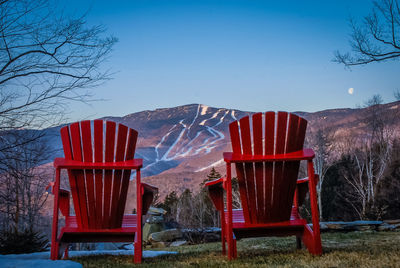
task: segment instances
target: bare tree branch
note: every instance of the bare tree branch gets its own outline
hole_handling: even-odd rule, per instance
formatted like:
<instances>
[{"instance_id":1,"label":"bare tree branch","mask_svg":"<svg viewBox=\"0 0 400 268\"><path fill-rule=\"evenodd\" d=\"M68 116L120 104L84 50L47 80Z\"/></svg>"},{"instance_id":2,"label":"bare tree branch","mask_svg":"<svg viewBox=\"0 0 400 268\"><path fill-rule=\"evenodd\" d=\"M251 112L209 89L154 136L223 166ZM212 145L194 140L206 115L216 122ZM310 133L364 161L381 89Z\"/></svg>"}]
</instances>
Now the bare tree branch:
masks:
<instances>
[{"instance_id":1,"label":"bare tree branch","mask_svg":"<svg viewBox=\"0 0 400 268\"><path fill-rule=\"evenodd\" d=\"M103 26L86 27L84 17L69 18L63 14L53 0L39 0L35 1L23 0L2 0L0 4L0 131L4 129L47 126L53 123L57 123L64 114L66 103L71 100L85 101L89 95L86 89L95 87L110 79L110 73L100 67L110 54L117 38L104 36L105 30Z\"/></svg>"},{"instance_id":2,"label":"bare tree branch","mask_svg":"<svg viewBox=\"0 0 400 268\"><path fill-rule=\"evenodd\" d=\"M380 2L374 1L374 7L371 14L365 17L361 25L356 23L351 18L350 23L352 31L350 43L352 48L352 54L335 51L333 61L343 64L348 67L358 65L363 65L375 62L390 60L398 60L400 56L399 36L400 34L400 12L398 0L381 0Z\"/></svg>"}]
</instances>

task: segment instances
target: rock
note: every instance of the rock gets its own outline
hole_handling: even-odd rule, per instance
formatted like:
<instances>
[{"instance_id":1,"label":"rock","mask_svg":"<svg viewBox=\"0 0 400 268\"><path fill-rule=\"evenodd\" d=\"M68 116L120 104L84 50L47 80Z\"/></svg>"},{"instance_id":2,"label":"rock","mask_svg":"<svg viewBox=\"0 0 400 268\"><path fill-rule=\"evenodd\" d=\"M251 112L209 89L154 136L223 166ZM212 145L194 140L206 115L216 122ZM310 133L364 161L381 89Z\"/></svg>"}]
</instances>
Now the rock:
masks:
<instances>
[{"instance_id":1,"label":"rock","mask_svg":"<svg viewBox=\"0 0 400 268\"><path fill-rule=\"evenodd\" d=\"M386 223L385 221L384 223L383 223L379 226L378 226L377 230L380 231L391 231L397 228L394 225Z\"/></svg>"},{"instance_id":2,"label":"rock","mask_svg":"<svg viewBox=\"0 0 400 268\"><path fill-rule=\"evenodd\" d=\"M118 250L120 245L121 246L123 245L119 243L96 243L95 245L95 249L98 250Z\"/></svg>"},{"instance_id":3,"label":"rock","mask_svg":"<svg viewBox=\"0 0 400 268\"><path fill-rule=\"evenodd\" d=\"M384 221L385 223L393 225L400 224L400 219L395 219L397 220L386 220Z\"/></svg>"},{"instance_id":4,"label":"rock","mask_svg":"<svg viewBox=\"0 0 400 268\"><path fill-rule=\"evenodd\" d=\"M188 241L184 240L178 240L180 241L175 241L170 244L169 246L172 247L176 247L186 245L188 244Z\"/></svg>"},{"instance_id":5,"label":"rock","mask_svg":"<svg viewBox=\"0 0 400 268\"><path fill-rule=\"evenodd\" d=\"M163 248L167 247L167 243L165 242L152 242L151 244L151 248Z\"/></svg>"},{"instance_id":6,"label":"rock","mask_svg":"<svg viewBox=\"0 0 400 268\"><path fill-rule=\"evenodd\" d=\"M164 229L164 224L162 223L147 223L147 221L144 225L143 230L143 240L148 242L150 234L163 231Z\"/></svg>"},{"instance_id":7,"label":"rock","mask_svg":"<svg viewBox=\"0 0 400 268\"><path fill-rule=\"evenodd\" d=\"M353 228L354 230L359 231L365 231L376 230L376 226L374 225L354 225Z\"/></svg>"},{"instance_id":8,"label":"rock","mask_svg":"<svg viewBox=\"0 0 400 268\"><path fill-rule=\"evenodd\" d=\"M209 228L186 229L182 230L184 239L196 244L199 243L204 243L220 241L221 239L221 228L211 227Z\"/></svg>"},{"instance_id":9,"label":"rock","mask_svg":"<svg viewBox=\"0 0 400 268\"><path fill-rule=\"evenodd\" d=\"M326 227L331 230L344 230L345 227L345 223L341 222L325 222Z\"/></svg>"},{"instance_id":10,"label":"rock","mask_svg":"<svg viewBox=\"0 0 400 268\"><path fill-rule=\"evenodd\" d=\"M148 240L152 242L166 242L173 241L177 239L182 238L182 232L178 229L170 229L162 231L158 232L151 233Z\"/></svg>"},{"instance_id":11,"label":"rock","mask_svg":"<svg viewBox=\"0 0 400 268\"><path fill-rule=\"evenodd\" d=\"M325 223L321 222L320 225L320 229L321 231L325 231L328 230L328 227ZM311 226L312 228L312 224L310 224Z\"/></svg>"},{"instance_id":12,"label":"rock","mask_svg":"<svg viewBox=\"0 0 400 268\"><path fill-rule=\"evenodd\" d=\"M167 211L161 208L151 207L150 207L148 211L148 214L151 215L164 215L168 212Z\"/></svg>"},{"instance_id":13,"label":"rock","mask_svg":"<svg viewBox=\"0 0 400 268\"><path fill-rule=\"evenodd\" d=\"M163 223L164 221L164 217L161 215L153 215L149 217L146 221L146 223Z\"/></svg>"}]
</instances>

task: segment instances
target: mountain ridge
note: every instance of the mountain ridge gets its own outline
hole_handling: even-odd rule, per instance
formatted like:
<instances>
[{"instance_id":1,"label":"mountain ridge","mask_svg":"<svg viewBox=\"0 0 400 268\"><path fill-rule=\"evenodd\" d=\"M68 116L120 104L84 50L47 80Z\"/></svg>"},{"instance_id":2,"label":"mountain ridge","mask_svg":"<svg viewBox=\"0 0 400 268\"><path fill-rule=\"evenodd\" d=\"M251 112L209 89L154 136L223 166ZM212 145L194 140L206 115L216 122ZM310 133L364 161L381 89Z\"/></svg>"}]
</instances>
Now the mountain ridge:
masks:
<instances>
[{"instance_id":1,"label":"mountain ridge","mask_svg":"<svg viewBox=\"0 0 400 268\"><path fill-rule=\"evenodd\" d=\"M132 113L121 117L111 116L103 117L103 119L117 122L136 129L139 133L135 158L144 158L144 166L142 170L142 176L145 181L159 187L161 199L172 191L180 192L187 188L197 192L200 183L204 180L213 166L224 176L224 163L221 156L224 151L231 151L228 127L230 123L244 116L254 114L255 112L213 107L202 104L188 104L170 108L162 108ZM308 135L320 129L332 129L338 135L348 135L348 131L365 132L364 112L369 108L340 108L338 109L329 109L312 113L306 112L293 112L308 120ZM400 110L400 101L382 104L381 108L386 112L392 109ZM135 201L134 193L135 184L133 180L130 187L129 201L132 205L128 205L127 209L133 209ZM60 137L58 142L53 144L62 154ZM400 117L395 123L396 129L400 126ZM59 127L50 129L54 135Z\"/></svg>"}]
</instances>

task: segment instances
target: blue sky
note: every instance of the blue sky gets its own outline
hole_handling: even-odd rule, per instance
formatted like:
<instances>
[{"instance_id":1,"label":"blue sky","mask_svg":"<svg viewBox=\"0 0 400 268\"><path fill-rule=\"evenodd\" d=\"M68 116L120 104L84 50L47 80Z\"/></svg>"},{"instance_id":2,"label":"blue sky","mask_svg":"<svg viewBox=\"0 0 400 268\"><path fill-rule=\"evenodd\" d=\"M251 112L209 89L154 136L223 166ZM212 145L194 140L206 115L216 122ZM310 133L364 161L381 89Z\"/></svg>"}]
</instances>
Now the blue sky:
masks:
<instances>
[{"instance_id":1,"label":"blue sky","mask_svg":"<svg viewBox=\"0 0 400 268\"><path fill-rule=\"evenodd\" d=\"M393 91L398 89L399 81L398 69L400 62L387 62L354 67L350 70L332 61L334 50L350 51L348 19L350 15L360 19L371 11L372 3L368 0L340 1L260 1L253 0L241 1L180 1L168 0L160 1L146 0L138 1L118 0L110 1L74 0L68 2L69 8L79 13L89 9L87 24L104 24L108 32L119 39L110 58L103 66L116 72L112 80L92 91L94 98L104 100L87 105L79 103L71 104L70 120L92 119L108 115L121 116L140 111L196 103L217 107L232 108L250 111L282 110L311 112L327 109L345 107L355 108L374 94L381 94L385 102L394 101ZM348 92L348 88L355 88L351 96Z\"/></svg>"}]
</instances>

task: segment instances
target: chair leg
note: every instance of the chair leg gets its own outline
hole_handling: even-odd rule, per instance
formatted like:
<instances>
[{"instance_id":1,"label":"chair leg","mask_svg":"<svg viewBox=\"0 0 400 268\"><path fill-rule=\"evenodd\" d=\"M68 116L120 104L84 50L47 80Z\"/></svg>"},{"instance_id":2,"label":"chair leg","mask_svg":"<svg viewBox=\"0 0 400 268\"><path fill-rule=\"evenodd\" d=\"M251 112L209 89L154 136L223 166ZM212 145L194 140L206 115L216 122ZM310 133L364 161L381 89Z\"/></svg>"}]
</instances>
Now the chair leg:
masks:
<instances>
[{"instance_id":1,"label":"chair leg","mask_svg":"<svg viewBox=\"0 0 400 268\"><path fill-rule=\"evenodd\" d=\"M64 259L68 259L69 257L69 249L68 251L69 244L67 244L64 252Z\"/></svg>"},{"instance_id":2,"label":"chair leg","mask_svg":"<svg viewBox=\"0 0 400 268\"><path fill-rule=\"evenodd\" d=\"M233 251L234 255L233 253L233 258L237 258L237 241L235 237L234 236L233 242L234 246L233 247L234 253Z\"/></svg>"},{"instance_id":3,"label":"chair leg","mask_svg":"<svg viewBox=\"0 0 400 268\"><path fill-rule=\"evenodd\" d=\"M51 247L51 257L50 255L51 260L58 260L59 258L59 242L53 241L52 240Z\"/></svg>"},{"instance_id":4,"label":"chair leg","mask_svg":"<svg viewBox=\"0 0 400 268\"><path fill-rule=\"evenodd\" d=\"M302 248L301 237L297 236L296 237L296 245L297 249L301 249Z\"/></svg>"},{"instance_id":5,"label":"chair leg","mask_svg":"<svg viewBox=\"0 0 400 268\"><path fill-rule=\"evenodd\" d=\"M309 226L306 225L303 233L302 240L304 244L310 253L314 255L321 255L322 253L322 249L320 236L319 235L315 235L314 233Z\"/></svg>"},{"instance_id":6,"label":"chair leg","mask_svg":"<svg viewBox=\"0 0 400 268\"><path fill-rule=\"evenodd\" d=\"M226 232L225 221L224 217L225 219L224 213L222 210L220 214L221 216L221 234L222 250L222 254L225 255L226 255Z\"/></svg>"},{"instance_id":7,"label":"chair leg","mask_svg":"<svg viewBox=\"0 0 400 268\"><path fill-rule=\"evenodd\" d=\"M141 238L137 238L140 236L136 235L134 245L134 263L137 264L141 263L142 261L142 240Z\"/></svg>"}]
</instances>

